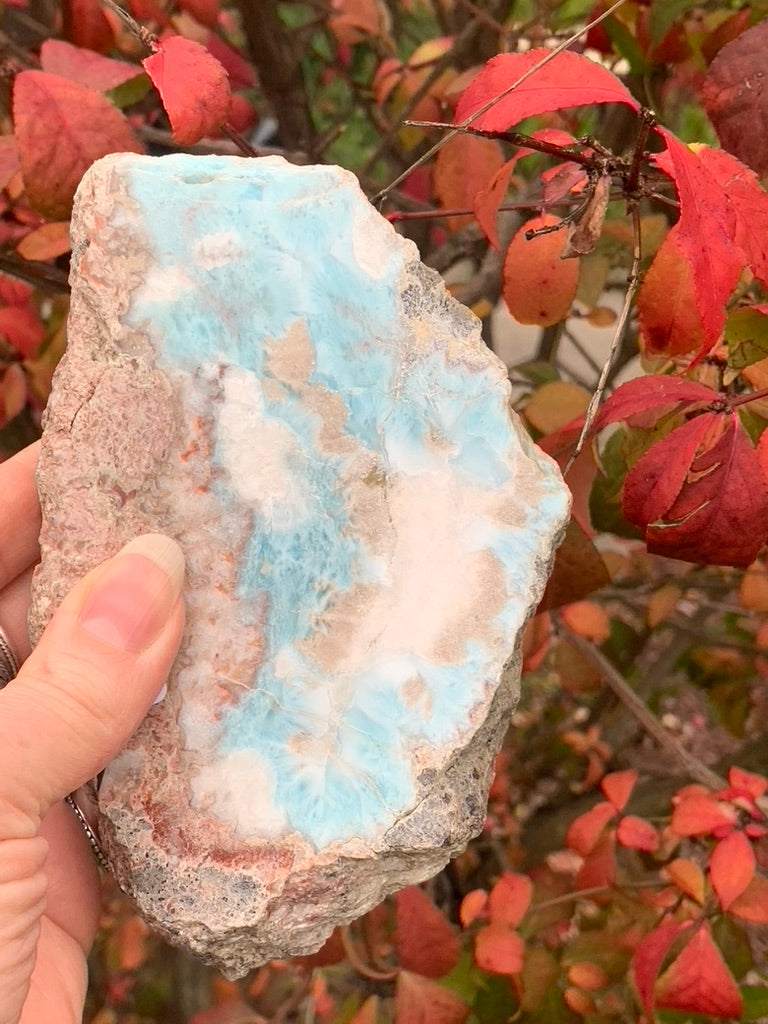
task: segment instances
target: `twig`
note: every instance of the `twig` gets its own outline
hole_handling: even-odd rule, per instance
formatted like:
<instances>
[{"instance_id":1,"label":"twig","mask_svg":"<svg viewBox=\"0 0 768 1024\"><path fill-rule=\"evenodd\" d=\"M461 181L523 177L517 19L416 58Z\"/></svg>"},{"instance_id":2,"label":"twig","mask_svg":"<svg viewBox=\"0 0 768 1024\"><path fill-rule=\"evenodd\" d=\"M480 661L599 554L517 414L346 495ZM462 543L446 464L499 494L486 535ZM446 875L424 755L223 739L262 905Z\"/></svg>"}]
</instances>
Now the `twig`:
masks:
<instances>
[{"instance_id":1,"label":"twig","mask_svg":"<svg viewBox=\"0 0 768 1024\"><path fill-rule=\"evenodd\" d=\"M68 274L59 268L43 262L25 260L15 255L0 254L0 271L15 277L52 294L65 294L69 292Z\"/></svg>"},{"instance_id":2,"label":"twig","mask_svg":"<svg viewBox=\"0 0 768 1024\"><path fill-rule=\"evenodd\" d=\"M604 364L595 390L587 407L583 426L575 447L563 471L565 477L581 452L590 433L610 377L613 366L619 352L633 302L640 280L641 249L639 212L636 201L631 201L631 208L634 230L634 243L633 260L623 305L617 321L608 356Z\"/></svg>"},{"instance_id":3,"label":"twig","mask_svg":"<svg viewBox=\"0 0 768 1024\"><path fill-rule=\"evenodd\" d=\"M397 976L399 969L385 971L377 970L363 961L359 955L350 930L349 926L343 926L340 930L340 935L345 953L350 964L359 975L371 981L393 981Z\"/></svg>"},{"instance_id":4,"label":"twig","mask_svg":"<svg viewBox=\"0 0 768 1024\"><path fill-rule=\"evenodd\" d=\"M140 24L114 0L103 0L104 4L114 13L120 18L132 34L144 44L146 48L152 51L156 50L158 42L157 36L150 32Z\"/></svg>"},{"instance_id":5,"label":"twig","mask_svg":"<svg viewBox=\"0 0 768 1024\"><path fill-rule=\"evenodd\" d=\"M594 644L582 637L569 632L569 641L579 653L598 673L603 681L613 692L653 739L682 763L691 778L713 789L722 789L726 784L725 780L710 769L681 745L661 724L611 663Z\"/></svg>"},{"instance_id":6,"label":"twig","mask_svg":"<svg viewBox=\"0 0 768 1024\"><path fill-rule=\"evenodd\" d=\"M617 0L611 7L567 38L552 50L540 61L499 94L484 104L479 109L450 131L413 163L391 183L374 196L371 200L374 204L383 200L392 190L403 182L412 172L432 158L444 145L479 118L576 41L585 33L613 14L627 0Z\"/></svg>"}]
</instances>

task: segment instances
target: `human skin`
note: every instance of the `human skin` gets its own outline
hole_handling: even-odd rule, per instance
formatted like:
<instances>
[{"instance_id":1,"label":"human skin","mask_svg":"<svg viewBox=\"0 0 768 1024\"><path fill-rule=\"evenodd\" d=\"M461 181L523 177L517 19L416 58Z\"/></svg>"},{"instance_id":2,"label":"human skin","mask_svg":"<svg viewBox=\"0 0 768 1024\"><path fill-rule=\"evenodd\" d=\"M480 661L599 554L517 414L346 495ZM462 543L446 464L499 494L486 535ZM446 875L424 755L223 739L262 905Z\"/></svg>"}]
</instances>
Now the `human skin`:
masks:
<instances>
[{"instance_id":1,"label":"human skin","mask_svg":"<svg viewBox=\"0 0 768 1024\"><path fill-rule=\"evenodd\" d=\"M183 629L183 557L176 543L160 535L147 535L134 541L74 587L51 620L35 650L30 652L25 629L32 570L39 556L37 540L40 524L34 479L37 445L0 465L0 622L22 666L17 678L0 692L0 1024L80 1024L87 984L86 957L95 933L100 905L100 881L85 833L63 797L89 781L114 757L139 724L168 676Z\"/></svg>"}]
</instances>

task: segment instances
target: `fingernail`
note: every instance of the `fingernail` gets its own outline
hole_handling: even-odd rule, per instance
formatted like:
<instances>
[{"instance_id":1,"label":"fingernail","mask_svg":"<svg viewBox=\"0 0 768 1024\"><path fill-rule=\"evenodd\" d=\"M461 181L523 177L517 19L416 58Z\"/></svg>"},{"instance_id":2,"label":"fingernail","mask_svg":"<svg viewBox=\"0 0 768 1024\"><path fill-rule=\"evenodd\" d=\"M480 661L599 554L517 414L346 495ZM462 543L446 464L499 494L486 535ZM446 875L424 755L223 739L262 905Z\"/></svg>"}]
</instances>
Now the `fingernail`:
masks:
<instances>
[{"instance_id":1,"label":"fingernail","mask_svg":"<svg viewBox=\"0 0 768 1024\"><path fill-rule=\"evenodd\" d=\"M161 534L146 534L131 541L107 564L86 600L79 617L79 624L89 635L116 649L137 653L150 645L167 621L181 591L184 580L184 557L178 543Z\"/></svg>"}]
</instances>

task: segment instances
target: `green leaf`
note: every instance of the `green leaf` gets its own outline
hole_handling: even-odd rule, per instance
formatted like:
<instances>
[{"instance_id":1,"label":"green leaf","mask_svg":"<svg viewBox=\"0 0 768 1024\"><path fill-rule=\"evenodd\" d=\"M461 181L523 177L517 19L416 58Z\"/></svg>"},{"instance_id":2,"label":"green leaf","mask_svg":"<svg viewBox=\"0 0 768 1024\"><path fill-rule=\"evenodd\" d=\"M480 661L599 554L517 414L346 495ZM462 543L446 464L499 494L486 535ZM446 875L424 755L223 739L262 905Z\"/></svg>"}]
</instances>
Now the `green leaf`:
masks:
<instances>
[{"instance_id":1,"label":"green leaf","mask_svg":"<svg viewBox=\"0 0 768 1024\"><path fill-rule=\"evenodd\" d=\"M512 366L511 371L515 377L521 377L529 381L537 388L547 383L555 382L560 380L560 376L556 368L546 361L531 361Z\"/></svg>"},{"instance_id":2,"label":"green leaf","mask_svg":"<svg viewBox=\"0 0 768 1024\"><path fill-rule=\"evenodd\" d=\"M740 988L743 1001L742 1022L760 1022L768 1018L768 987L747 985Z\"/></svg>"},{"instance_id":3,"label":"green leaf","mask_svg":"<svg viewBox=\"0 0 768 1024\"><path fill-rule=\"evenodd\" d=\"M736 370L740 370L767 357L768 349L768 308L761 306L737 309L728 316L725 326L724 335L729 350L728 365Z\"/></svg>"},{"instance_id":4,"label":"green leaf","mask_svg":"<svg viewBox=\"0 0 768 1024\"><path fill-rule=\"evenodd\" d=\"M636 38L626 25L617 18L612 17L603 22L606 33L611 41L617 54L629 62L631 74L642 75L648 72L648 65L645 55Z\"/></svg>"},{"instance_id":5,"label":"green leaf","mask_svg":"<svg viewBox=\"0 0 768 1024\"><path fill-rule=\"evenodd\" d=\"M602 472L596 476L589 497L589 508L591 524L595 530L614 533L619 536L636 539L642 536L639 530L625 521L621 511L621 492L625 476L629 468L625 452L625 443L628 432L620 428L611 435L601 451L600 458Z\"/></svg>"},{"instance_id":6,"label":"green leaf","mask_svg":"<svg viewBox=\"0 0 768 1024\"><path fill-rule=\"evenodd\" d=\"M114 105L121 109L127 108L143 100L151 85L148 75L142 72L104 94Z\"/></svg>"},{"instance_id":7,"label":"green leaf","mask_svg":"<svg viewBox=\"0 0 768 1024\"><path fill-rule=\"evenodd\" d=\"M678 19L688 11L700 5L700 0L655 0L651 9L650 18L650 28L651 40L654 45L659 43Z\"/></svg>"}]
</instances>

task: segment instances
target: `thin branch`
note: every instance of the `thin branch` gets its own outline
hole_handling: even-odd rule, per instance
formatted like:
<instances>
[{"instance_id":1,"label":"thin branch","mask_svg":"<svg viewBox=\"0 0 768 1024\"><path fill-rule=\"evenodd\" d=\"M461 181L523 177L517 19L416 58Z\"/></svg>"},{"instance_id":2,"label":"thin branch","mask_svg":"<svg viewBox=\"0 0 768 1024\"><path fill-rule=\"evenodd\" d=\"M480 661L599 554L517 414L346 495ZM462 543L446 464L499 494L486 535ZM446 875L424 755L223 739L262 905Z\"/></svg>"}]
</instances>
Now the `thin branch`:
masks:
<instances>
[{"instance_id":1,"label":"thin branch","mask_svg":"<svg viewBox=\"0 0 768 1024\"><path fill-rule=\"evenodd\" d=\"M142 42L147 49L153 51L157 48L158 42L157 36L150 32L136 21L132 16L117 3L113 0L103 0L104 4L121 20L135 37Z\"/></svg>"},{"instance_id":2,"label":"thin branch","mask_svg":"<svg viewBox=\"0 0 768 1024\"><path fill-rule=\"evenodd\" d=\"M371 199L374 204L383 200L392 190L403 182L412 172L432 158L448 142L521 85L559 54L568 48L590 29L598 25L622 6L627 0L617 0L611 7L567 38L552 50L540 61L499 94L483 105L475 112L443 137L390 184Z\"/></svg>"},{"instance_id":3,"label":"thin branch","mask_svg":"<svg viewBox=\"0 0 768 1024\"><path fill-rule=\"evenodd\" d=\"M595 390L587 407L583 426L575 447L563 471L563 476L567 474L582 450L590 433L610 377L613 366L620 350L622 340L628 321L634 297L640 282L641 245L639 212L636 201L631 203L634 232L634 243L633 260L623 305L614 332L608 356L604 364Z\"/></svg>"},{"instance_id":4,"label":"thin branch","mask_svg":"<svg viewBox=\"0 0 768 1024\"><path fill-rule=\"evenodd\" d=\"M652 738L663 748L673 755L684 767L691 778L715 790L722 789L726 784L725 780L710 769L688 751L665 729L612 664L593 643L582 637L569 633L569 641L579 653L597 672L603 681L613 692Z\"/></svg>"}]
</instances>

